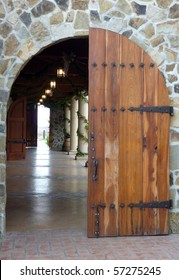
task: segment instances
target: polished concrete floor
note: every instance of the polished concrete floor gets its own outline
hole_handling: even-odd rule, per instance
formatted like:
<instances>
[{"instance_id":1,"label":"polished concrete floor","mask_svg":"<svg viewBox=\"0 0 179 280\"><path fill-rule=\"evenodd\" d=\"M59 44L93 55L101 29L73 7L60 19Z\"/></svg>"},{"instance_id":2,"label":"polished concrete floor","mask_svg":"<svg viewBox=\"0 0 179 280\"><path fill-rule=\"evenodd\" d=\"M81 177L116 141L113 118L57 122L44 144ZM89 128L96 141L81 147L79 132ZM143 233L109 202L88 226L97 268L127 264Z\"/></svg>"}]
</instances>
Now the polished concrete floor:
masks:
<instances>
[{"instance_id":1,"label":"polished concrete floor","mask_svg":"<svg viewBox=\"0 0 179 280\"><path fill-rule=\"evenodd\" d=\"M70 156L63 152L51 151L43 141L38 142L38 148L27 148L26 159L21 161L7 161L7 232L16 231L59 229L67 229L72 228L85 229L86 225L87 207L86 208L87 188L87 168L84 167L85 161L79 160L76 161L72 155Z\"/></svg>"}]
</instances>

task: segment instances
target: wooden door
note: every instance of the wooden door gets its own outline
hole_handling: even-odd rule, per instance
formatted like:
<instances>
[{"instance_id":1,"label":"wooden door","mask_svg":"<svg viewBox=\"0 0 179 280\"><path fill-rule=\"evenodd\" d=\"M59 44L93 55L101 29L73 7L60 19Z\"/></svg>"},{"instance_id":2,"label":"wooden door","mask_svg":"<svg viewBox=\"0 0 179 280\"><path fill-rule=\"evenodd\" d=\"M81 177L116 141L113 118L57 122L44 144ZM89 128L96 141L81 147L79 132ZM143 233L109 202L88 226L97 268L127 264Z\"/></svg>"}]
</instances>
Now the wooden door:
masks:
<instances>
[{"instance_id":1,"label":"wooden door","mask_svg":"<svg viewBox=\"0 0 179 280\"><path fill-rule=\"evenodd\" d=\"M26 144L26 98L22 98L12 103L9 109L7 117L7 160L20 160L25 158Z\"/></svg>"},{"instance_id":2,"label":"wooden door","mask_svg":"<svg viewBox=\"0 0 179 280\"><path fill-rule=\"evenodd\" d=\"M27 107L27 112L26 129L26 145L30 147L37 147L37 105L35 104L28 104Z\"/></svg>"},{"instance_id":3,"label":"wooden door","mask_svg":"<svg viewBox=\"0 0 179 280\"><path fill-rule=\"evenodd\" d=\"M90 30L89 43L89 137L88 214L88 237L138 235L149 235L168 234L168 210L171 206L169 199L169 128L170 114L173 108L169 106L169 100L165 82L154 61L138 46L128 39L118 34L112 32L94 28Z\"/></svg>"}]
</instances>

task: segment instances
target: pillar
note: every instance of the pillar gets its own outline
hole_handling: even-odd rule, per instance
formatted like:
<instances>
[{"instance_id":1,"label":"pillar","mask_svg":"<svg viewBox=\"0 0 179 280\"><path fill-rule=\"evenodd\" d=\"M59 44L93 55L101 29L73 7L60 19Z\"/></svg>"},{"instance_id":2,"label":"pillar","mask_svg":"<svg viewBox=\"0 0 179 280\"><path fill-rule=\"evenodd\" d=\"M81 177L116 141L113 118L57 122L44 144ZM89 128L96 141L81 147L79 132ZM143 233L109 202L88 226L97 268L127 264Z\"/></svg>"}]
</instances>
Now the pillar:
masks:
<instances>
[{"instance_id":1,"label":"pillar","mask_svg":"<svg viewBox=\"0 0 179 280\"><path fill-rule=\"evenodd\" d=\"M71 119L70 112L70 105L66 105L65 110L65 133L67 137L70 136L70 117Z\"/></svg>"},{"instance_id":2,"label":"pillar","mask_svg":"<svg viewBox=\"0 0 179 280\"><path fill-rule=\"evenodd\" d=\"M78 138L77 134L78 124L78 118L77 114L78 110L78 100L74 99L76 98L74 96L71 100L70 115L70 151L72 151L76 152L78 144Z\"/></svg>"},{"instance_id":3,"label":"pillar","mask_svg":"<svg viewBox=\"0 0 179 280\"><path fill-rule=\"evenodd\" d=\"M65 133L64 137L65 135L64 139L65 137L64 142L64 150L68 152L70 151L70 104L67 104L65 107Z\"/></svg>"},{"instance_id":4,"label":"pillar","mask_svg":"<svg viewBox=\"0 0 179 280\"><path fill-rule=\"evenodd\" d=\"M78 149L79 155L82 154L88 154L88 131L87 127L88 123L88 101L87 97L83 97L79 99L79 106L78 123Z\"/></svg>"}]
</instances>

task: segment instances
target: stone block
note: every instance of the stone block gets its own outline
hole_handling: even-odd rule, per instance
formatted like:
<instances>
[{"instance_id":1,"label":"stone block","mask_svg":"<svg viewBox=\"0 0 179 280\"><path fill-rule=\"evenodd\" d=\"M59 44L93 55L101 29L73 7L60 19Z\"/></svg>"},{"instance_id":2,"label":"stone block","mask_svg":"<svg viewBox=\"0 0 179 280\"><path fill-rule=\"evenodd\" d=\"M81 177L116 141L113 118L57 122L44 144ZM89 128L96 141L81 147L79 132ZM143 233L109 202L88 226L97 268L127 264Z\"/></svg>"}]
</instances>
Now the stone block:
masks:
<instances>
[{"instance_id":1,"label":"stone block","mask_svg":"<svg viewBox=\"0 0 179 280\"><path fill-rule=\"evenodd\" d=\"M25 1L29 3L27 4L31 7L35 6L39 1L40 0L27 0Z\"/></svg>"},{"instance_id":2,"label":"stone block","mask_svg":"<svg viewBox=\"0 0 179 280\"><path fill-rule=\"evenodd\" d=\"M151 40L151 44L154 48L155 47L159 45L164 42L164 37L161 35L160 35L155 38Z\"/></svg>"},{"instance_id":3,"label":"stone block","mask_svg":"<svg viewBox=\"0 0 179 280\"><path fill-rule=\"evenodd\" d=\"M66 22L73 22L74 20L74 11L70 11L67 15Z\"/></svg>"},{"instance_id":4,"label":"stone block","mask_svg":"<svg viewBox=\"0 0 179 280\"><path fill-rule=\"evenodd\" d=\"M16 37L16 36L12 34L5 42L5 55L8 56L14 56L15 54L15 52L20 44L20 43Z\"/></svg>"},{"instance_id":5,"label":"stone block","mask_svg":"<svg viewBox=\"0 0 179 280\"><path fill-rule=\"evenodd\" d=\"M171 84L172 83L178 80L177 76L169 74L168 75L168 80Z\"/></svg>"},{"instance_id":6,"label":"stone block","mask_svg":"<svg viewBox=\"0 0 179 280\"><path fill-rule=\"evenodd\" d=\"M179 128L179 110L176 110L174 107L174 116L171 117L171 127L174 127Z\"/></svg>"},{"instance_id":7,"label":"stone block","mask_svg":"<svg viewBox=\"0 0 179 280\"><path fill-rule=\"evenodd\" d=\"M0 197L5 197L6 193L5 186L4 184L0 184Z\"/></svg>"},{"instance_id":8,"label":"stone block","mask_svg":"<svg viewBox=\"0 0 179 280\"><path fill-rule=\"evenodd\" d=\"M55 0L55 1L62 11L66 11L68 9L69 5L69 0Z\"/></svg>"},{"instance_id":9,"label":"stone block","mask_svg":"<svg viewBox=\"0 0 179 280\"><path fill-rule=\"evenodd\" d=\"M62 12L60 10L60 12L53 14L50 19L50 24L53 25L59 24L63 22L64 21L64 17Z\"/></svg>"},{"instance_id":10,"label":"stone block","mask_svg":"<svg viewBox=\"0 0 179 280\"><path fill-rule=\"evenodd\" d=\"M142 34L147 38L151 38L155 33L155 30L153 24L148 24L139 32Z\"/></svg>"},{"instance_id":11,"label":"stone block","mask_svg":"<svg viewBox=\"0 0 179 280\"><path fill-rule=\"evenodd\" d=\"M121 12L126 14L129 15L132 13L132 10L128 2L129 1L123 0L118 0L116 4L116 7L120 9Z\"/></svg>"},{"instance_id":12,"label":"stone block","mask_svg":"<svg viewBox=\"0 0 179 280\"><path fill-rule=\"evenodd\" d=\"M6 162L6 157L5 153L0 153L0 164L5 164Z\"/></svg>"},{"instance_id":13,"label":"stone block","mask_svg":"<svg viewBox=\"0 0 179 280\"><path fill-rule=\"evenodd\" d=\"M135 2L132 2L131 4L135 13L138 15L145 15L146 13L146 5L141 5Z\"/></svg>"},{"instance_id":14,"label":"stone block","mask_svg":"<svg viewBox=\"0 0 179 280\"><path fill-rule=\"evenodd\" d=\"M177 108L179 108L179 97L172 97L171 99L170 97L170 102L171 106L173 106Z\"/></svg>"},{"instance_id":15,"label":"stone block","mask_svg":"<svg viewBox=\"0 0 179 280\"><path fill-rule=\"evenodd\" d=\"M148 18L153 22L159 22L167 19L167 11L166 11L155 6L151 4L148 7L146 15L147 15L147 19Z\"/></svg>"},{"instance_id":16,"label":"stone block","mask_svg":"<svg viewBox=\"0 0 179 280\"><path fill-rule=\"evenodd\" d=\"M166 72L169 72L174 70L175 66L175 64L168 64L170 65L166 65Z\"/></svg>"},{"instance_id":17,"label":"stone block","mask_svg":"<svg viewBox=\"0 0 179 280\"><path fill-rule=\"evenodd\" d=\"M174 34L178 35L179 33L179 27L178 20L173 20L175 21L170 20L162 23L157 24L157 32L159 33L172 35L171 34L175 35Z\"/></svg>"},{"instance_id":18,"label":"stone block","mask_svg":"<svg viewBox=\"0 0 179 280\"><path fill-rule=\"evenodd\" d=\"M1 90L0 88L0 102L5 102L6 103L9 97L9 92L8 92L4 90ZM0 86L1 84L1 78L0 80Z\"/></svg>"},{"instance_id":19,"label":"stone block","mask_svg":"<svg viewBox=\"0 0 179 280\"><path fill-rule=\"evenodd\" d=\"M176 178L175 183L175 185L179 186L179 178ZM178 206L178 208L179 208L179 207Z\"/></svg>"},{"instance_id":20,"label":"stone block","mask_svg":"<svg viewBox=\"0 0 179 280\"><path fill-rule=\"evenodd\" d=\"M76 29L82 29L82 30L90 28L89 27L89 20L88 16L85 12L79 11L78 11L76 15L76 17L74 27Z\"/></svg>"},{"instance_id":21,"label":"stone block","mask_svg":"<svg viewBox=\"0 0 179 280\"><path fill-rule=\"evenodd\" d=\"M174 87L174 89L175 93L179 93L179 84L175 84Z\"/></svg>"},{"instance_id":22,"label":"stone block","mask_svg":"<svg viewBox=\"0 0 179 280\"><path fill-rule=\"evenodd\" d=\"M35 40L40 41L42 40L43 42L45 38L49 36L49 32L45 26L44 26L42 22L34 22L36 23L32 24L30 31L32 35L35 39Z\"/></svg>"},{"instance_id":23,"label":"stone block","mask_svg":"<svg viewBox=\"0 0 179 280\"><path fill-rule=\"evenodd\" d=\"M171 171L170 176L170 186L173 186L173 173Z\"/></svg>"},{"instance_id":24,"label":"stone block","mask_svg":"<svg viewBox=\"0 0 179 280\"><path fill-rule=\"evenodd\" d=\"M171 130L171 141L174 142L179 142L179 132L177 131Z\"/></svg>"},{"instance_id":25,"label":"stone block","mask_svg":"<svg viewBox=\"0 0 179 280\"><path fill-rule=\"evenodd\" d=\"M40 17L40 16L48 14L52 12L55 8L55 7L54 3L53 3L49 1L45 0L43 1L33 8L31 11L34 17Z\"/></svg>"},{"instance_id":26,"label":"stone block","mask_svg":"<svg viewBox=\"0 0 179 280\"><path fill-rule=\"evenodd\" d=\"M170 41L170 44L172 48L179 48L179 35L169 35L168 37Z\"/></svg>"},{"instance_id":27,"label":"stone block","mask_svg":"<svg viewBox=\"0 0 179 280\"><path fill-rule=\"evenodd\" d=\"M178 19L179 17L179 4L174 4L170 9L169 18L176 19Z\"/></svg>"},{"instance_id":28,"label":"stone block","mask_svg":"<svg viewBox=\"0 0 179 280\"><path fill-rule=\"evenodd\" d=\"M171 233L178 234L179 232L179 212L170 212L169 215L169 220Z\"/></svg>"},{"instance_id":29,"label":"stone block","mask_svg":"<svg viewBox=\"0 0 179 280\"><path fill-rule=\"evenodd\" d=\"M0 182L4 183L6 180L6 172L5 165L1 165L0 168Z\"/></svg>"},{"instance_id":30,"label":"stone block","mask_svg":"<svg viewBox=\"0 0 179 280\"><path fill-rule=\"evenodd\" d=\"M105 13L111 9L113 5L110 1L99 0L99 4L100 12L101 14Z\"/></svg>"},{"instance_id":31,"label":"stone block","mask_svg":"<svg viewBox=\"0 0 179 280\"><path fill-rule=\"evenodd\" d=\"M177 52L174 51L170 49L166 48L165 52L168 63L178 62L177 61Z\"/></svg>"},{"instance_id":32,"label":"stone block","mask_svg":"<svg viewBox=\"0 0 179 280\"><path fill-rule=\"evenodd\" d=\"M0 133L5 133L5 125L4 124L0 124ZM0 150L2 150L0 149ZM1 148L1 147L0 147Z\"/></svg>"},{"instance_id":33,"label":"stone block","mask_svg":"<svg viewBox=\"0 0 179 280\"><path fill-rule=\"evenodd\" d=\"M31 23L32 22L30 13L24 12L20 17L21 21L25 24L26 27L29 27Z\"/></svg>"},{"instance_id":34,"label":"stone block","mask_svg":"<svg viewBox=\"0 0 179 280\"><path fill-rule=\"evenodd\" d=\"M179 169L179 144L175 145L171 145L170 148L170 170L174 170Z\"/></svg>"},{"instance_id":35,"label":"stone block","mask_svg":"<svg viewBox=\"0 0 179 280\"><path fill-rule=\"evenodd\" d=\"M123 31L122 35L128 38L130 38L132 36L133 32L132 30L128 30L124 32Z\"/></svg>"},{"instance_id":36,"label":"stone block","mask_svg":"<svg viewBox=\"0 0 179 280\"><path fill-rule=\"evenodd\" d=\"M157 3L160 8L165 8L169 7L169 6L172 2L174 0L156 0Z\"/></svg>"},{"instance_id":37,"label":"stone block","mask_svg":"<svg viewBox=\"0 0 179 280\"><path fill-rule=\"evenodd\" d=\"M12 30L12 26L7 22L0 24L0 33L3 38L7 38L9 34L10 34Z\"/></svg>"},{"instance_id":38,"label":"stone block","mask_svg":"<svg viewBox=\"0 0 179 280\"><path fill-rule=\"evenodd\" d=\"M0 41L0 55L2 55L4 42L1 38Z\"/></svg>"},{"instance_id":39,"label":"stone block","mask_svg":"<svg viewBox=\"0 0 179 280\"><path fill-rule=\"evenodd\" d=\"M3 60L5 61L1 60L0 63L0 75L4 75L4 74L7 69L8 64L9 60Z\"/></svg>"},{"instance_id":40,"label":"stone block","mask_svg":"<svg viewBox=\"0 0 179 280\"><path fill-rule=\"evenodd\" d=\"M143 18L131 18L129 22L129 25L134 28L137 29L141 26L147 22L147 20Z\"/></svg>"},{"instance_id":41,"label":"stone block","mask_svg":"<svg viewBox=\"0 0 179 280\"><path fill-rule=\"evenodd\" d=\"M92 22L100 22L100 17L98 11L94 10L90 11L90 18Z\"/></svg>"},{"instance_id":42,"label":"stone block","mask_svg":"<svg viewBox=\"0 0 179 280\"><path fill-rule=\"evenodd\" d=\"M81 0L83 1L79 0L72 0L72 9L77 10L87 10L88 8L89 0Z\"/></svg>"},{"instance_id":43,"label":"stone block","mask_svg":"<svg viewBox=\"0 0 179 280\"><path fill-rule=\"evenodd\" d=\"M5 11L2 3L0 3L0 17L1 19L5 17Z\"/></svg>"}]
</instances>

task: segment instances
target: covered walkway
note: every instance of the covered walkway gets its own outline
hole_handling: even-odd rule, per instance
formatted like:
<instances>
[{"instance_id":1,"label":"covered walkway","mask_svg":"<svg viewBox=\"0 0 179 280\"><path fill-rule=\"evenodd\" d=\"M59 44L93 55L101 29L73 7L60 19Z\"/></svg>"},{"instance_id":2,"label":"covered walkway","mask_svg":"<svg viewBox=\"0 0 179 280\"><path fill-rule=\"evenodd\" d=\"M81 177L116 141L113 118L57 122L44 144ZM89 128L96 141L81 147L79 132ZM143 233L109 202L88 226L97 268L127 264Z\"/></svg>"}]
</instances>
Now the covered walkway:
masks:
<instances>
[{"instance_id":1,"label":"covered walkway","mask_svg":"<svg viewBox=\"0 0 179 280\"><path fill-rule=\"evenodd\" d=\"M44 142L37 148L31 148L27 149L27 156L25 160L21 161L8 161L7 166L7 233L2 242L0 250L0 259L22 259L26 260L45 259L49 260L62 259L128 259L179 259L179 235L175 235L146 237L123 237L92 239L87 238L86 233L87 209L87 168L84 167L85 162L81 160L74 160L74 156L70 156L63 152L50 151Z\"/></svg>"}]
</instances>

